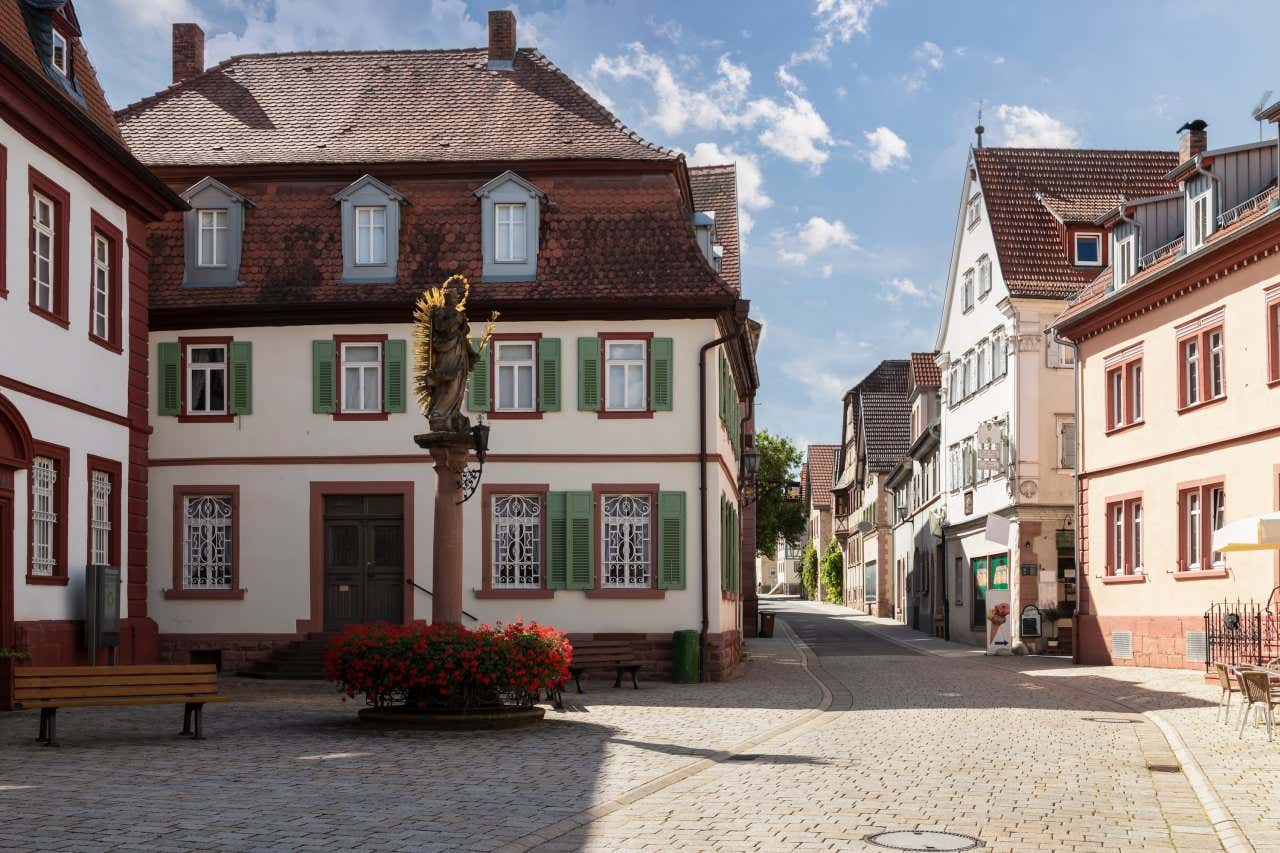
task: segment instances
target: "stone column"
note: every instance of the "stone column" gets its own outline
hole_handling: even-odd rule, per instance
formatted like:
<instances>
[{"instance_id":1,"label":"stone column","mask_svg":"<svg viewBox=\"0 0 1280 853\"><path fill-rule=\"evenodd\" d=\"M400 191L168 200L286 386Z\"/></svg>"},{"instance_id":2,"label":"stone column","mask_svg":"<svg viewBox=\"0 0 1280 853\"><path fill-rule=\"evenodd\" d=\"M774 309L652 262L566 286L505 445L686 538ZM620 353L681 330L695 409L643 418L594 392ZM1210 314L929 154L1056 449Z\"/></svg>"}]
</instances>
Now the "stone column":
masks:
<instances>
[{"instance_id":1,"label":"stone column","mask_svg":"<svg viewBox=\"0 0 1280 853\"><path fill-rule=\"evenodd\" d=\"M465 469L469 447L459 444L444 444L430 447L436 475L434 518L432 623L462 624L463 507L458 479L459 473Z\"/></svg>"}]
</instances>

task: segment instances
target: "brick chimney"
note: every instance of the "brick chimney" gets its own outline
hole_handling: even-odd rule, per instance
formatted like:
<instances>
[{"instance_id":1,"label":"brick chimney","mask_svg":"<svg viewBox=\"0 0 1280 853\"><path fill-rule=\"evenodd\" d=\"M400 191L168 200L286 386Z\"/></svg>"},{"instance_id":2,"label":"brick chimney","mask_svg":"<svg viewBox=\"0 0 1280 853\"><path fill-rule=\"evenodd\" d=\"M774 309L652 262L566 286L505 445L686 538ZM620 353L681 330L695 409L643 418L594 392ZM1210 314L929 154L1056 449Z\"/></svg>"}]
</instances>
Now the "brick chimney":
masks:
<instances>
[{"instance_id":1,"label":"brick chimney","mask_svg":"<svg viewBox=\"0 0 1280 853\"><path fill-rule=\"evenodd\" d=\"M178 83L204 72L205 36L203 29L197 23L173 23L172 28L172 83Z\"/></svg>"},{"instance_id":2,"label":"brick chimney","mask_svg":"<svg viewBox=\"0 0 1280 853\"><path fill-rule=\"evenodd\" d=\"M515 56L516 48L516 22L514 13L508 9L488 12L489 45L488 50L489 69L498 70L510 70Z\"/></svg>"},{"instance_id":3,"label":"brick chimney","mask_svg":"<svg viewBox=\"0 0 1280 853\"><path fill-rule=\"evenodd\" d=\"M1195 119L1184 124L1179 130L1179 163L1185 162L1207 149L1207 123L1201 119Z\"/></svg>"}]
</instances>

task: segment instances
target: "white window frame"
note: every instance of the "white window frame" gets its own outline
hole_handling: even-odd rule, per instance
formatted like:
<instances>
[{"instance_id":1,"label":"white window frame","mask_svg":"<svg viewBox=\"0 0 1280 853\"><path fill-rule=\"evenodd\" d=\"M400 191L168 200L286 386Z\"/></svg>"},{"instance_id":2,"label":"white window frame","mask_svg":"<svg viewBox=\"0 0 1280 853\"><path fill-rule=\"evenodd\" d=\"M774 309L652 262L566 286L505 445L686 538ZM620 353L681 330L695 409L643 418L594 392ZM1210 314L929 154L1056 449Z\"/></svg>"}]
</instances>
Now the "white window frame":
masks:
<instances>
[{"instance_id":1,"label":"white window frame","mask_svg":"<svg viewBox=\"0 0 1280 853\"><path fill-rule=\"evenodd\" d=\"M234 517L236 510L234 496L223 494L183 495L183 536L182 578L184 590L231 590L234 578ZM193 510L199 512L199 517L193 516Z\"/></svg>"},{"instance_id":2,"label":"white window frame","mask_svg":"<svg viewBox=\"0 0 1280 853\"><path fill-rule=\"evenodd\" d=\"M649 341L642 338L634 339L605 339L605 410L613 412L644 412L648 410L648 369ZM611 375L615 366L623 368L623 389L631 388L629 380L633 370L639 368L641 379L640 384L641 398L638 402L630 400L624 389L624 405L619 407L612 404L612 388L614 384ZM641 344L642 353L639 359L613 357L612 353L615 346Z\"/></svg>"},{"instance_id":3,"label":"white window frame","mask_svg":"<svg viewBox=\"0 0 1280 853\"><path fill-rule=\"evenodd\" d=\"M101 566L109 565L111 553L111 538L112 534L111 515L111 496L113 487L110 474L106 471L95 470L91 472L90 491L90 503L91 507L90 520L90 564Z\"/></svg>"},{"instance_id":4,"label":"white window frame","mask_svg":"<svg viewBox=\"0 0 1280 853\"><path fill-rule=\"evenodd\" d=\"M1225 368L1224 337L1222 328L1218 328L1209 332L1206 336L1208 345L1209 365L1209 400L1215 400L1226 396L1225 379Z\"/></svg>"},{"instance_id":5,"label":"white window frame","mask_svg":"<svg viewBox=\"0 0 1280 853\"><path fill-rule=\"evenodd\" d=\"M526 340L506 340L494 342L494 361L495 375L493 407L495 412L536 412L538 408L538 342L535 338ZM503 405L501 392L503 373L510 373L512 377L513 400L511 405ZM520 406L518 402L520 397L520 379L522 375L528 375L529 398L530 402L528 406ZM514 357L504 358L504 351L510 351L517 347L529 347L530 355L527 359Z\"/></svg>"},{"instance_id":6,"label":"white window frame","mask_svg":"<svg viewBox=\"0 0 1280 853\"><path fill-rule=\"evenodd\" d=\"M228 261L226 256L229 250L229 211L224 208L202 208L197 210L197 244L196 267L210 269L226 268ZM204 262L205 254L203 250L207 239L211 241L210 263ZM219 234L222 234L221 249L221 257L219 253Z\"/></svg>"},{"instance_id":7,"label":"white window frame","mask_svg":"<svg viewBox=\"0 0 1280 853\"><path fill-rule=\"evenodd\" d=\"M1143 362L1139 360L1127 367L1129 384L1129 392L1131 407L1132 423L1142 422L1144 418L1143 405Z\"/></svg>"},{"instance_id":8,"label":"white window frame","mask_svg":"<svg viewBox=\"0 0 1280 853\"><path fill-rule=\"evenodd\" d=\"M71 48L68 39L54 27L51 32L51 41L50 64L52 68L64 77L69 77L70 61L70 52ZM62 63L58 62L59 47L61 47Z\"/></svg>"},{"instance_id":9,"label":"white window frame","mask_svg":"<svg viewBox=\"0 0 1280 853\"><path fill-rule=\"evenodd\" d=\"M36 307L50 313L54 312L56 305L56 298L57 206L50 198L39 192L33 192L32 229L32 252L34 257L33 274ZM41 253L41 237L47 238L48 250L47 257ZM41 269L42 261L45 265L47 278L41 279ZM42 212L47 213L47 222L43 221Z\"/></svg>"},{"instance_id":10,"label":"white window frame","mask_svg":"<svg viewBox=\"0 0 1280 853\"><path fill-rule=\"evenodd\" d=\"M1185 514L1185 524L1187 536L1186 550L1187 562L1186 570L1196 570L1200 569L1203 557L1202 550L1203 544L1202 539L1203 529L1201 521L1201 489L1194 489L1187 492L1185 501L1182 510Z\"/></svg>"},{"instance_id":11,"label":"white window frame","mask_svg":"<svg viewBox=\"0 0 1280 853\"><path fill-rule=\"evenodd\" d=\"M186 367L186 415L197 417L228 415L230 391L229 386L230 375L228 367L229 346L218 344L187 344L185 353ZM223 375L221 408L214 409L211 404L212 382L213 374L219 372ZM194 376L198 373L204 373L205 408L197 410L194 404L195 385ZM216 350L222 352L223 358L221 362L195 362L191 355L198 350Z\"/></svg>"},{"instance_id":12,"label":"white window frame","mask_svg":"<svg viewBox=\"0 0 1280 853\"><path fill-rule=\"evenodd\" d=\"M95 230L93 237L93 264L91 330L95 338L105 341L110 339L111 287L111 278L110 241Z\"/></svg>"},{"instance_id":13,"label":"white window frame","mask_svg":"<svg viewBox=\"0 0 1280 853\"><path fill-rule=\"evenodd\" d=\"M541 589L543 585L543 518L545 511L542 494L492 494L491 515L491 563L490 586L496 590L523 589Z\"/></svg>"},{"instance_id":14,"label":"white window frame","mask_svg":"<svg viewBox=\"0 0 1280 853\"><path fill-rule=\"evenodd\" d=\"M978 296L979 300L985 299L992 289L992 264L989 255L983 254L978 260Z\"/></svg>"},{"instance_id":15,"label":"white window frame","mask_svg":"<svg viewBox=\"0 0 1280 853\"><path fill-rule=\"evenodd\" d=\"M966 216L966 228L971 229L980 223L981 219L980 206L980 200L981 194L979 193L972 196L967 203Z\"/></svg>"},{"instance_id":16,"label":"white window frame","mask_svg":"<svg viewBox=\"0 0 1280 853\"><path fill-rule=\"evenodd\" d=\"M1075 265L1080 266L1101 267L1103 262L1102 242L1103 236L1101 232L1079 232L1074 235L1073 248L1073 261ZM1096 261L1080 261L1080 245L1082 241L1092 242L1096 250Z\"/></svg>"},{"instance_id":17,"label":"white window frame","mask_svg":"<svg viewBox=\"0 0 1280 853\"><path fill-rule=\"evenodd\" d=\"M1188 207L1190 219L1189 226L1187 230L1187 251L1194 251L1203 246L1213 231L1212 186L1210 188L1192 198Z\"/></svg>"},{"instance_id":18,"label":"white window frame","mask_svg":"<svg viewBox=\"0 0 1280 853\"><path fill-rule=\"evenodd\" d=\"M1125 425L1125 375L1126 367L1122 366L1111 370L1107 373L1108 383L1108 395L1113 416L1112 428L1117 428Z\"/></svg>"},{"instance_id":19,"label":"white window frame","mask_svg":"<svg viewBox=\"0 0 1280 853\"><path fill-rule=\"evenodd\" d=\"M991 373L988 365L989 347L989 342L984 340L977 346L975 359L976 363L977 385L979 389L986 387L991 382Z\"/></svg>"},{"instance_id":20,"label":"white window frame","mask_svg":"<svg viewBox=\"0 0 1280 853\"><path fill-rule=\"evenodd\" d=\"M653 526L654 496L649 494L612 493L600 496L600 543L601 587L608 589L647 589L653 587ZM628 509L633 511L624 513L618 511Z\"/></svg>"},{"instance_id":21,"label":"white window frame","mask_svg":"<svg viewBox=\"0 0 1280 853\"><path fill-rule=\"evenodd\" d=\"M528 204L524 202L494 202L494 259L496 263L505 263L518 264L527 262L528 246ZM520 253L516 254L516 239L517 227L520 235ZM504 225L507 230L505 245L502 234ZM519 216L515 215L518 208Z\"/></svg>"},{"instance_id":22,"label":"white window frame","mask_svg":"<svg viewBox=\"0 0 1280 853\"><path fill-rule=\"evenodd\" d=\"M1126 515L1124 502L1118 502L1112 505L1112 516L1111 520L1112 532L1112 570L1114 575L1122 575L1127 573L1126 568L1125 537Z\"/></svg>"},{"instance_id":23,"label":"white window frame","mask_svg":"<svg viewBox=\"0 0 1280 853\"><path fill-rule=\"evenodd\" d=\"M1131 235L1117 242L1116 247L1116 257L1114 265L1114 276L1116 286L1122 286L1127 283L1134 273L1134 267L1136 238Z\"/></svg>"},{"instance_id":24,"label":"white window frame","mask_svg":"<svg viewBox=\"0 0 1280 853\"><path fill-rule=\"evenodd\" d=\"M1209 510L1210 514L1209 523L1210 534L1225 525L1225 485L1219 484L1209 488ZM1216 570L1222 570L1225 566L1225 555L1219 551L1213 551L1210 556L1211 567Z\"/></svg>"},{"instance_id":25,"label":"white window frame","mask_svg":"<svg viewBox=\"0 0 1280 853\"><path fill-rule=\"evenodd\" d=\"M52 577L58 574L57 550L58 536L58 525L61 521L58 516L58 481L61 474L57 461L51 457L33 456L30 469L32 505L30 509L32 524L32 534L30 563L32 576Z\"/></svg>"},{"instance_id":26,"label":"white window frame","mask_svg":"<svg viewBox=\"0 0 1280 853\"><path fill-rule=\"evenodd\" d=\"M1184 385L1184 401L1187 406L1193 406L1201 402L1200 349L1200 338L1196 336L1187 339L1183 343L1181 372Z\"/></svg>"},{"instance_id":27,"label":"white window frame","mask_svg":"<svg viewBox=\"0 0 1280 853\"><path fill-rule=\"evenodd\" d=\"M1132 574L1143 574L1143 506L1141 498L1130 503L1130 518L1132 545Z\"/></svg>"},{"instance_id":28,"label":"white window frame","mask_svg":"<svg viewBox=\"0 0 1280 853\"><path fill-rule=\"evenodd\" d=\"M962 301L962 310L966 313L974 309L975 303L975 286L974 281L975 273L972 267L964 271L963 278Z\"/></svg>"},{"instance_id":29,"label":"white window frame","mask_svg":"<svg viewBox=\"0 0 1280 853\"><path fill-rule=\"evenodd\" d=\"M355 266L385 266L387 262L387 209L385 205L361 205L353 207ZM361 231L368 233L367 255L361 258ZM380 213L381 222L375 221Z\"/></svg>"},{"instance_id":30,"label":"white window frame","mask_svg":"<svg viewBox=\"0 0 1280 853\"><path fill-rule=\"evenodd\" d=\"M992 332L991 342L992 358L992 375L993 381L1003 377L1007 374L1008 366L1007 337L1005 332L1001 328Z\"/></svg>"},{"instance_id":31,"label":"white window frame","mask_svg":"<svg viewBox=\"0 0 1280 853\"><path fill-rule=\"evenodd\" d=\"M339 356L342 381L342 398L339 402L341 414L381 414L383 410L383 372L385 357L385 348L380 341L344 341L341 345ZM347 372L349 368L358 371L360 390L358 395L359 407L348 407L347 400L350 379ZM348 361L348 352L349 348L376 348L378 355L376 361ZM370 382L369 373L373 374L373 380L376 396L373 408L366 408L364 404L366 383Z\"/></svg>"}]
</instances>

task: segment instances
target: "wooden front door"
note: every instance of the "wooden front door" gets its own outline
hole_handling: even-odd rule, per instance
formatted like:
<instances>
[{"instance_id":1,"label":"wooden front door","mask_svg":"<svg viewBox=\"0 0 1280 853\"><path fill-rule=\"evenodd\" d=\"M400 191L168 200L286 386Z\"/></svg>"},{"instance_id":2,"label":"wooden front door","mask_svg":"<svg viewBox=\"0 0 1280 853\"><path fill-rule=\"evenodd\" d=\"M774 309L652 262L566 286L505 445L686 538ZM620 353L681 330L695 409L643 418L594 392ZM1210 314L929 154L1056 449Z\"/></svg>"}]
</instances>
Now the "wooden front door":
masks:
<instances>
[{"instance_id":1,"label":"wooden front door","mask_svg":"<svg viewBox=\"0 0 1280 853\"><path fill-rule=\"evenodd\" d=\"M325 497L324 539L325 543L324 588L324 627L326 631L340 630L348 625L377 620L399 625L404 619L404 559L403 498L399 495L331 495Z\"/></svg>"}]
</instances>

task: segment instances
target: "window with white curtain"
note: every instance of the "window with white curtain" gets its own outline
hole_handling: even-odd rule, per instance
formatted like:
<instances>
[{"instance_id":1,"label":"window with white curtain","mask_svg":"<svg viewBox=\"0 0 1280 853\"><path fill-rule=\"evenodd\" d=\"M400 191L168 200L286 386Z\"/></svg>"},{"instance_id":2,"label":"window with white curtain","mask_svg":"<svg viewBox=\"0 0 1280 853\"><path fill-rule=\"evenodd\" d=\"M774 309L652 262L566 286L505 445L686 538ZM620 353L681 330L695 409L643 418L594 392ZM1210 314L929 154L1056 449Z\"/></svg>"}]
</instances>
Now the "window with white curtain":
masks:
<instances>
[{"instance_id":1,"label":"window with white curtain","mask_svg":"<svg viewBox=\"0 0 1280 853\"><path fill-rule=\"evenodd\" d=\"M226 347L222 345L192 345L187 348L187 415L221 415L227 413L227 358Z\"/></svg>"},{"instance_id":2,"label":"window with white curtain","mask_svg":"<svg viewBox=\"0 0 1280 853\"><path fill-rule=\"evenodd\" d=\"M386 208L382 206L355 206L354 211L354 218L356 233L356 265L383 265L387 263L386 220Z\"/></svg>"},{"instance_id":3,"label":"window with white curtain","mask_svg":"<svg viewBox=\"0 0 1280 853\"><path fill-rule=\"evenodd\" d=\"M542 558L542 498L538 495L501 494L493 496L491 523L492 533L492 567L491 586L496 589L536 589L542 586L541 562Z\"/></svg>"},{"instance_id":4,"label":"window with white curtain","mask_svg":"<svg viewBox=\"0 0 1280 853\"><path fill-rule=\"evenodd\" d=\"M606 341L606 410L611 411L644 411L648 406L646 381L647 363L647 347L645 341Z\"/></svg>"},{"instance_id":5,"label":"window with white curtain","mask_svg":"<svg viewBox=\"0 0 1280 853\"><path fill-rule=\"evenodd\" d=\"M495 364L497 375L495 410L506 412L532 412L536 410L536 345L534 341L502 341L495 344Z\"/></svg>"},{"instance_id":6,"label":"window with white curtain","mask_svg":"<svg viewBox=\"0 0 1280 853\"><path fill-rule=\"evenodd\" d=\"M526 205L522 203L498 203L494 205L495 225L495 257L498 262L519 263L526 261Z\"/></svg>"},{"instance_id":7,"label":"window with white curtain","mask_svg":"<svg viewBox=\"0 0 1280 853\"><path fill-rule=\"evenodd\" d=\"M198 211L198 240L197 265L201 267L214 268L225 267L227 263L228 229L228 211L224 209L203 209Z\"/></svg>"},{"instance_id":8,"label":"window with white curtain","mask_svg":"<svg viewBox=\"0 0 1280 853\"><path fill-rule=\"evenodd\" d=\"M342 348L342 413L378 413L382 411L382 346L378 343L343 343Z\"/></svg>"},{"instance_id":9,"label":"window with white curtain","mask_svg":"<svg viewBox=\"0 0 1280 853\"><path fill-rule=\"evenodd\" d=\"M602 588L649 588L652 579L651 534L652 501L649 495L607 494L602 497L601 525L601 554Z\"/></svg>"}]
</instances>

